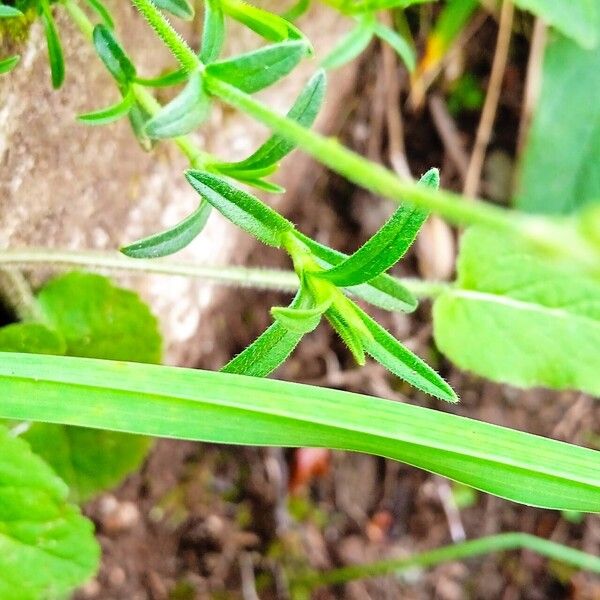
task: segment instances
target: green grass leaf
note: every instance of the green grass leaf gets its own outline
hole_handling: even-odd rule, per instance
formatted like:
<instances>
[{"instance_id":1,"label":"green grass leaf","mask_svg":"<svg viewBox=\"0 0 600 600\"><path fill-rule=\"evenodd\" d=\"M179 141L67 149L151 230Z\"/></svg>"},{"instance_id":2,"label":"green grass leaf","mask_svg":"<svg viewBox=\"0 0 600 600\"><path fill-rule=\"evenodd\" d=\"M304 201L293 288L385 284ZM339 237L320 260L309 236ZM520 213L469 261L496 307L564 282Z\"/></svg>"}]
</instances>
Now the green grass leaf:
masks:
<instances>
[{"instance_id":1,"label":"green grass leaf","mask_svg":"<svg viewBox=\"0 0 600 600\"><path fill-rule=\"evenodd\" d=\"M201 44L200 59L204 64L208 64L216 60L220 55L223 45L225 37L225 24L224 15L220 0L205 0L204 5L205 9L204 14L203 28Z\"/></svg>"},{"instance_id":2,"label":"green grass leaf","mask_svg":"<svg viewBox=\"0 0 600 600\"><path fill-rule=\"evenodd\" d=\"M182 92L160 110L146 125L146 132L151 138L162 139L175 137L187 134L196 129L208 116L210 108L210 99L204 89L201 73L195 73L190 78Z\"/></svg>"},{"instance_id":3,"label":"green grass leaf","mask_svg":"<svg viewBox=\"0 0 600 600\"><path fill-rule=\"evenodd\" d=\"M456 286L443 293L435 300L433 313L435 341L441 351L460 367L493 380L523 387L542 386L557 389L578 389L598 396L600 391L600 283L570 266L565 266L535 252L523 241L504 233L481 227L473 227L463 236L458 263L458 280Z\"/></svg>"},{"instance_id":4,"label":"green grass leaf","mask_svg":"<svg viewBox=\"0 0 600 600\"><path fill-rule=\"evenodd\" d=\"M89 125L104 125L112 123L128 115L133 105L133 98L131 94L127 94L121 101L107 108L92 112L79 115L78 120Z\"/></svg>"},{"instance_id":5,"label":"green grass leaf","mask_svg":"<svg viewBox=\"0 0 600 600\"><path fill-rule=\"evenodd\" d=\"M388 275L384 274L376 277L367 283L346 288L351 294L385 310L411 312L415 310L418 303L413 294L396 280ZM317 242L299 232L295 232L296 236L308 247L323 267L328 268L339 264L348 258L348 255L332 249Z\"/></svg>"},{"instance_id":6,"label":"green grass leaf","mask_svg":"<svg viewBox=\"0 0 600 600\"><path fill-rule=\"evenodd\" d=\"M0 60L0 74L6 73L12 70L18 63L21 56L15 55L10 57Z\"/></svg>"},{"instance_id":7,"label":"green grass leaf","mask_svg":"<svg viewBox=\"0 0 600 600\"><path fill-rule=\"evenodd\" d=\"M546 49L543 63L541 95L535 111L522 159L516 203L519 209L529 212L549 214L567 214L590 202L600 199L600 179L597 166L600 161L600 103L589 99L600 97L600 49L586 50L579 47L573 41L561 36L553 36Z\"/></svg>"},{"instance_id":8,"label":"green grass leaf","mask_svg":"<svg viewBox=\"0 0 600 600\"><path fill-rule=\"evenodd\" d=\"M233 186L219 177L199 170L187 170L186 175L187 180L202 197L232 222L266 244L277 247L281 246L283 234L294 229L293 224L255 197Z\"/></svg>"},{"instance_id":9,"label":"green grass leaf","mask_svg":"<svg viewBox=\"0 0 600 600\"><path fill-rule=\"evenodd\" d=\"M338 286L344 287L366 283L386 271L402 258L414 241L421 227L428 216L427 212L417 208L401 206L379 230L361 247L348 258L331 269L315 273L316 276L326 279ZM431 169L421 178L420 183L436 189L439 187L439 172L435 169Z\"/></svg>"},{"instance_id":10,"label":"green grass leaf","mask_svg":"<svg viewBox=\"0 0 600 600\"><path fill-rule=\"evenodd\" d=\"M364 348L370 355L387 369L416 388L443 400L453 403L458 402L459 398L451 387L439 374L420 358L410 351L381 326L362 310L355 307L372 337L364 339Z\"/></svg>"},{"instance_id":11,"label":"green grass leaf","mask_svg":"<svg viewBox=\"0 0 600 600\"><path fill-rule=\"evenodd\" d=\"M210 89L209 78L213 77L236 87L246 93L253 93L271 85L292 71L306 53L307 47L303 41L289 41L267 46L257 50L228 59L214 62L208 65L205 71Z\"/></svg>"},{"instance_id":12,"label":"green grass leaf","mask_svg":"<svg viewBox=\"0 0 600 600\"><path fill-rule=\"evenodd\" d=\"M176 253L191 243L202 231L210 214L210 205L203 201L196 210L182 221L168 230L147 237L119 249L124 254L132 258L154 258L166 256Z\"/></svg>"},{"instance_id":13,"label":"green grass leaf","mask_svg":"<svg viewBox=\"0 0 600 600\"><path fill-rule=\"evenodd\" d=\"M40 5L41 17L44 27L51 73L52 84L54 89L59 89L64 81L65 73L65 67L62 46L60 39L48 0L40 0Z\"/></svg>"},{"instance_id":14,"label":"green grass leaf","mask_svg":"<svg viewBox=\"0 0 600 600\"><path fill-rule=\"evenodd\" d=\"M480 490L519 502L546 508L600 512L600 452L425 408L339 391L260 378L159 366L63 357L5 353L0 364L0 418L36 420L219 443L296 447L301 446L327 447L371 453L390 458L445 476Z\"/></svg>"},{"instance_id":15,"label":"green grass leaf","mask_svg":"<svg viewBox=\"0 0 600 600\"><path fill-rule=\"evenodd\" d=\"M192 20L194 16L194 9L188 0L150 0L159 8L169 12L175 16L185 20Z\"/></svg>"},{"instance_id":16,"label":"green grass leaf","mask_svg":"<svg viewBox=\"0 0 600 600\"><path fill-rule=\"evenodd\" d=\"M135 79L136 75L136 69L128 56L116 38L112 30L103 24L95 25L93 32L93 40L94 46L100 58L108 70L117 82L122 85L126 85Z\"/></svg>"},{"instance_id":17,"label":"green grass leaf","mask_svg":"<svg viewBox=\"0 0 600 600\"><path fill-rule=\"evenodd\" d=\"M235 177L236 172L258 170L266 168L273 168L288 154L295 148L295 144L280 135L273 135L249 157L241 161L233 163L219 163L215 165L219 171ZM326 86L326 76L324 71L320 70L308 81L288 113L287 117L306 127L312 126L322 105L325 96Z\"/></svg>"},{"instance_id":18,"label":"green grass leaf","mask_svg":"<svg viewBox=\"0 0 600 600\"><path fill-rule=\"evenodd\" d=\"M77 507L67 502L68 488L40 458L34 455L24 441L10 436L5 427L0 427L0 595L3 600L34 600L65 597L94 574L99 564L100 550L93 533L93 524L81 515Z\"/></svg>"},{"instance_id":19,"label":"green grass leaf","mask_svg":"<svg viewBox=\"0 0 600 600\"><path fill-rule=\"evenodd\" d=\"M359 19L357 24L334 48L326 58L322 61L322 67L326 69L338 68L354 59L366 49L372 39L375 32L375 27L376 21L374 15L370 14Z\"/></svg>"}]
</instances>

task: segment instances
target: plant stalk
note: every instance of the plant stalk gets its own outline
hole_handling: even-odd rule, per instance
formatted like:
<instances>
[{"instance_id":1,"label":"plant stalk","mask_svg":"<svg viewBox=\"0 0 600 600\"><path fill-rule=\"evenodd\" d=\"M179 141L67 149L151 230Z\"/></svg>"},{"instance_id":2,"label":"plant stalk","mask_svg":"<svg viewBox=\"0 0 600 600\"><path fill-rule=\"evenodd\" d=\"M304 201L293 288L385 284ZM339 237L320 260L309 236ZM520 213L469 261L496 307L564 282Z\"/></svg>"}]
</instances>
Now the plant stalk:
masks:
<instances>
[{"instance_id":1,"label":"plant stalk","mask_svg":"<svg viewBox=\"0 0 600 600\"><path fill-rule=\"evenodd\" d=\"M39 265L55 267L78 267L111 272L137 272L159 274L169 276L178 276L193 277L217 284L256 289L288 292L293 293L298 289L298 277L293 271L237 267L233 266L208 266L182 261L173 261L161 259L132 259L115 252L89 251L76 251L59 249L30 248L0 251L0 267L13 268L18 266L28 268ZM444 282L428 281L410 278L403 278L398 281L419 298L434 298L452 285Z\"/></svg>"},{"instance_id":2,"label":"plant stalk","mask_svg":"<svg viewBox=\"0 0 600 600\"><path fill-rule=\"evenodd\" d=\"M459 560L490 553L510 550L527 549L552 559L563 562L580 569L600 573L600 558L546 539L525 533L513 532L490 536L451 545L417 554L407 558L386 560L364 565L353 565L325 572L312 571L291 580L291 585L295 588L306 589L318 586L343 584L358 579L370 578L403 572L413 568L426 568L445 562Z\"/></svg>"}]
</instances>

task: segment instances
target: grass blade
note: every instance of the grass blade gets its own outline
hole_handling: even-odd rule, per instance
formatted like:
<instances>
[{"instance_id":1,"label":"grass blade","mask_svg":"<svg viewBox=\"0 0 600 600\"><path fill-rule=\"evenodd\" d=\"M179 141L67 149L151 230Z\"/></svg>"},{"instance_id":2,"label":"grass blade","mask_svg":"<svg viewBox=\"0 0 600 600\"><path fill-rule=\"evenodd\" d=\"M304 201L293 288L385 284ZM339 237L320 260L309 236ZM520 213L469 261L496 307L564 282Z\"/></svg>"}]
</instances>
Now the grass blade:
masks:
<instances>
[{"instance_id":1,"label":"grass blade","mask_svg":"<svg viewBox=\"0 0 600 600\"><path fill-rule=\"evenodd\" d=\"M522 503L548 508L600 513L600 452L433 410L340 391L252 377L141 364L24 354L3 353L0 363L0 418L42 421L161 436L223 443L271 446L315 446L366 452L395 459L456 480L481 490Z\"/></svg>"}]
</instances>

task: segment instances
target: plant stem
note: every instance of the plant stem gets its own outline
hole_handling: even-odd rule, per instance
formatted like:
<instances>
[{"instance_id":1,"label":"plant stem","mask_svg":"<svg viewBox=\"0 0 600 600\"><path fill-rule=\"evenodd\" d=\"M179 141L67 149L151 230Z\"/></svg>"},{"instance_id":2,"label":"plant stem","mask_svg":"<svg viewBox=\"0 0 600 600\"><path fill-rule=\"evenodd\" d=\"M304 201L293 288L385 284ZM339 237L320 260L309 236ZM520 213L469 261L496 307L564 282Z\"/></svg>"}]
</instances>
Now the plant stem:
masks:
<instances>
[{"instance_id":1,"label":"plant stem","mask_svg":"<svg viewBox=\"0 0 600 600\"><path fill-rule=\"evenodd\" d=\"M13 267L29 267L40 265L57 267L74 266L98 270L151 273L172 276L193 277L219 284L265 290L283 291L292 293L298 289L298 276L292 271L269 269L257 269L227 266L208 266L182 261L175 262L162 259L131 259L115 252L89 251L79 251L39 248L31 248L20 250L16 249L0 251L0 266ZM409 278L398 280L419 298L435 297L451 285L444 282L432 282Z\"/></svg>"},{"instance_id":2,"label":"plant stem","mask_svg":"<svg viewBox=\"0 0 600 600\"><path fill-rule=\"evenodd\" d=\"M445 562L463 559L493 552L520 549L532 550L546 557L560 561L581 569L600 573L600 558L572 548L530 534L515 532L495 535L451 545L414 555L408 558L387 560L365 565L354 565L325 572L309 572L291 580L292 587L307 588L323 585L341 584L358 579L369 578L402 572L415 567L429 567Z\"/></svg>"},{"instance_id":3,"label":"plant stem","mask_svg":"<svg viewBox=\"0 0 600 600\"><path fill-rule=\"evenodd\" d=\"M26 279L16 268L7 267L0 270L0 296L7 308L13 312L15 317L21 321L43 321L44 319L39 306Z\"/></svg>"},{"instance_id":4,"label":"plant stem","mask_svg":"<svg viewBox=\"0 0 600 600\"><path fill-rule=\"evenodd\" d=\"M374 193L388 198L400 203L408 203L441 215L451 222L458 224L476 224L511 230L518 229L520 223L528 220L524 215L482 202L474 203L466 201L462 196L444 190L436 191L399 178L389 170L364 158L340 144L336 139L324 137L273 111L237 88L207 75L205 79L209 91L220 99L241 111L246 113L296 144L320 162L354 183Z\"/></svg>"},{"instance_id":5,"label":"plant stem","mask_svg":"<svg viewBox=\"0 0 600 600\"><path fill-rule=\"evenodd\" d=\"M131 0L132 3L148 22L157 34L160 37L187 72L193 72L202 69L203 65L199 58L182 38L158 8L149 0Z\"/></svg>"}]
</instances>

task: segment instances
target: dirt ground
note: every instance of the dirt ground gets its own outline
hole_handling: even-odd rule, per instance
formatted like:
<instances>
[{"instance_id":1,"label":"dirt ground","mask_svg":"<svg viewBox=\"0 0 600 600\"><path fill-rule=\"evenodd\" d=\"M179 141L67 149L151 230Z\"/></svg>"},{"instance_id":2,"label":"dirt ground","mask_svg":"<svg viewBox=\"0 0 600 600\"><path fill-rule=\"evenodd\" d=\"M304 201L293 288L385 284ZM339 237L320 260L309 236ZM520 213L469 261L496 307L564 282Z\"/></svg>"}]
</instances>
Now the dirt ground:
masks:
<instances>
[{"instance_id":1,"label":"dirt ground","mask_svg":"<svg viewBox=\"0 0 600 600\"><path fill-rule=\"evenodd\" d=\"M522 506L451 485L443 479L400 464L375 457L336 452L315 457L322 473L306 479L297 464L309 456L292 450L227 447L160 440L143 469L117 490L93 501L85 510L97 525L105 557L99 577L77 593L77 599L115 600L289 599L288 575L307 567L322 569L408 555L450 543L452 539L473 538L504 531L529 532L597 554L600 550L600 516L572 517ZM290 362L277 372L277 377L354 391L415 403L584 445L592 444L592 432L600 430L600 404L585 396L537 391L524 392L486 382L454 369L437 354L431 339L430 305L425 301L414 315L389 314L368 309L398 337L437 366L463 398L461 404L452 408L414 391L374 364L358 370L342 345L324 324L303 341ZM314 590L313 599L389 600L393 599L488 600L600 599L600 579L548 561L528 551L498 554L409 573ZM317 167L293 201L288 215L303 231L341 250L353 251L385 218L392 208ZM520 16L513 39L495 126L483 174L482 194L506 202L517 142L530 23ZM339 136L356 150L389 164L389 153L394 148L381 90L389 89L381 49L375 45L363 60L363 76L345 114L339 116ZM278 294L238 291L231 294L224 310L213 316L222 332L222 347L198 367L217 368L267 326L269 306L287 300ZM461 190L460 167L449 156L427 104L419 111L408 110L404 91L401 96L407 161L414 176L435 165L441 167L443 186ZM495 21L488 17L471 37L462 58L485 90L497 31ZM479 118L479 110L464 110L452 117L467 156ZM395 271L401 275L417 275L427 268L427 257L415 250ZM259 247L249 262L262 266L288 266L279 254ZM391 72L402 89L407 87L400 68ZM452 96L441 83L431 95ZM440 252L450 252L441 239L432 237Z\"/></svg>"}]
</instances>

